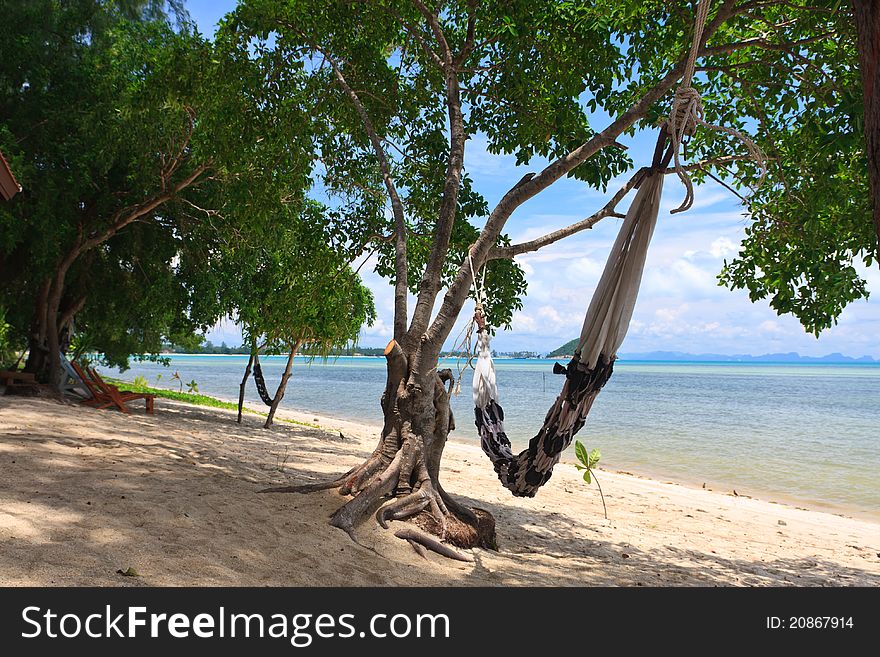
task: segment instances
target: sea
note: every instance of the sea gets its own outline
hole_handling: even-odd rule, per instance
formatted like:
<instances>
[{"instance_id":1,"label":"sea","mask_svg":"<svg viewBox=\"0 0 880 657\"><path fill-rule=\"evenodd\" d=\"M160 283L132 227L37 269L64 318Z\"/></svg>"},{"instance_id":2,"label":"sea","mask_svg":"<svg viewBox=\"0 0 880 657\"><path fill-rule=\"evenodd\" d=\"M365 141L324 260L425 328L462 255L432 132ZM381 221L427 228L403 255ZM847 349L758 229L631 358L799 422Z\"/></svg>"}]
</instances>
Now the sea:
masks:
<instances>
[{"instance_id":1,"label":"sea","mask_svg":"<svg viewBox=\"0 0 880 657\"><path fill-rule=\"evenodd\" d=\"M827 364L618 361L610 381L597 398L586 425L577 436L588 448L601 450L600 468L625 471L658 479L849 514L880 519L880 364ZM385 381L385 359L369 357L339 357L324 361L297 357L282 407L376 426L382 421L379 400ZM507 433L517 451L537 432L564 379L552 373L553 360L531 359L496 359L495 364ZM200 393L235 401L248 356L226 355L170 355L170 364L134 363L127 371L106 373L128 380L143 376L151 386L178 389L175 371L183 382L195 381ZM461 359L446 359L440 363L462 377L461 393L451 398L457 424L452 440L477 443L471 392L472 372ZM260 359L271 394L280 377L287 357L266 355ZM256 408L262 405L251 379L246 400Z\"/></svg>"}]
</instances>

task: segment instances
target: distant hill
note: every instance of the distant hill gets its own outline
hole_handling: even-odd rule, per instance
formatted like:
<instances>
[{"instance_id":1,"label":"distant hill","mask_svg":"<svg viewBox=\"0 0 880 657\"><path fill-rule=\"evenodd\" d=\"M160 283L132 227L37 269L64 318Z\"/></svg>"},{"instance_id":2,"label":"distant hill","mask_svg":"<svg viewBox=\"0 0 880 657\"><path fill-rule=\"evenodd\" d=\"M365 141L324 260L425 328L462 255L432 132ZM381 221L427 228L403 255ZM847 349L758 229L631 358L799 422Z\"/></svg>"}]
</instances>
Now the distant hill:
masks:
<instances>
[{"instance_id":1,"label":"distant hill","mask_svg":"<svg viewBox=\"0 0 880 657\"><path fill-rule=\"evenodd\" d=\"M693 361L722 362L824 363L880 363L870 356L852 357L835 352L821 357L803 356L795 352L754 355L746 354L730 355L706 353L700 354L672 351L652 351L654 352L620 354L620 360L639 361L670 361L674 362ZM577 345L578 340L574 339L548 354L548 358L559 358L572 355Z\"/></svg>"},{"instance_id":2,"label":"distant hill","mask_svg":"<svg viewBox=\"0 0 880 657\"><path fill-rule=\"evenodd\" d=\"M572 356L575 349L576 349L579 338L575 338L556 349L548 354L547 358L555 358L565 356Z\"/></svg>"}]
</instances>

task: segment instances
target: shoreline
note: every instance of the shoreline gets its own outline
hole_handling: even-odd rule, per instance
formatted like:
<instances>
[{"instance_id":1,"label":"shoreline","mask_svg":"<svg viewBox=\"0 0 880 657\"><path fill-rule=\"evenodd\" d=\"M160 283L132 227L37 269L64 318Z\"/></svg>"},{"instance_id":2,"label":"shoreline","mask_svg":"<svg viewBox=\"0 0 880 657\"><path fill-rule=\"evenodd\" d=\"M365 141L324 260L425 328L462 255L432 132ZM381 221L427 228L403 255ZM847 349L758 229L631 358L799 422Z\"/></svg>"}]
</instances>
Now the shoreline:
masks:
<instances>
[{"instance_id":1,"label":"shoreline","mask_svg":"<svg viewBox=\"0 0 880 657\"><path fill-rule=\"evenodd\" d=\"M0 459L5 475L0 485L0 585L235 586L346 586L369 585L412 586L766 586L880 586L880 524L607 471L599 473L610 516L605 520L596 486L586 486L573 466L562 462L536 498L515 498L502 488L478 446L450 440L441 473L446 491L465 504L485 509L496 518L499 550L469 549L476 563L464 564L431 554L427 560L368 517L356 530L355 540L328 524L328 516L347 500L334 489L308 494L257 494L266 487L324 481L363 461L378 441L372 426L281 409L280 416L310 423L318 416L321 429L283 422L262 430L262 419L248 414L238 426L234 411L158 399L155 416L145 415L142 404L133 403L131 416L43 398L0 397ZM141 575L135 579L117 574L131 566Z\"/></svg>"},{"instance_id":2,"label":"shoreline","mask_svg":"<svg viewBox=\"0 0 880 657\"><path fill-rule=\"evenodd\" d=\"M678 486L693 491L705 491L737 498L752 499L763 503L777 505L801 511L821 513L875 523L880 523L880 510L865 509L811 500L806 500L767 490L739 492L735 495L733 486L727 486L722 482L706 482L706 487L694 480L688 480L636 466L600 465L596 469L601 475L612 474L636 478L662 485ZM359 426L366 430L378 432L383 428L378 422L364 421L359 425L352 420L346 420L300 409L278 408L279 417L287 416L299 422L311 422L323 429L334 430L336 426ZM467 450L477 458L487 460L476 439L470 440L458 437L452 434L447 443ZM564 456L559 465L574 467L575 459Z\"/></svg>"},{"instance_id":3,"label":"shoreline","mask_svg":"<svg viewBox=\"0 0 880 657\"><path fill-rule=\"evenodd\" d=\"M864 361L857 358L839 361L809 360L798 361L774 360L683 360L643 359L620 357L616 361L622 364L695 365L703 364L707 365L766 366L837 366L880 367L880 359L872 361ZM247 358L249 354L224 354L163 352L157 355L161 357L230 357ZM548 362L571 360L572 355L550 356L536 358L530 357L499 356L493 356L493 360L516 360ZM327 361L339 358L368 359L373 360L385 358L381 355L368 355L362 354L352 355L343 354L325 357ZM260 359L269 359L273 358L286 359L289 354L265 354ZM294 359L324 359L324 357L298 353ZM439 360L457 360L458 356L441 356Z\"/></svg>"},{"instance_id":4,"label":"shoreline","mask_svg":"<svg viewBox=\"0 0 880 657\"><path fill-rule=\"evenodd\" d=\"M779 492L766 489L735 489L732 485L717 481L700 482L696 480L672 475L641 466L611 463L599 465L596 469L601 473L615 473L666 484L671 484L694 490L705 490L731 496L752 499L802 510L826 513L840 517L856 519L880 523L880 509L869 509L810 499L805 499ZM381 429L379 421L363 420L359 424L354 421L296 408L286 408L282 405L275 416L281 419L290 419L300 423L314 424L323 429L339 424L347 426L356 425L364 430L378 433ZM485 458L476 439L469 439L456 436L453 432L448 441L472 450L481 458ZM237 404L239 400L211 394L214 398L227 403ZM561 464L574 465L575 460L564 455ZM255 414L262 413L245 403L244 408ZM738 490L735 496L733 490Z\"/></svg>"}]
</instances>

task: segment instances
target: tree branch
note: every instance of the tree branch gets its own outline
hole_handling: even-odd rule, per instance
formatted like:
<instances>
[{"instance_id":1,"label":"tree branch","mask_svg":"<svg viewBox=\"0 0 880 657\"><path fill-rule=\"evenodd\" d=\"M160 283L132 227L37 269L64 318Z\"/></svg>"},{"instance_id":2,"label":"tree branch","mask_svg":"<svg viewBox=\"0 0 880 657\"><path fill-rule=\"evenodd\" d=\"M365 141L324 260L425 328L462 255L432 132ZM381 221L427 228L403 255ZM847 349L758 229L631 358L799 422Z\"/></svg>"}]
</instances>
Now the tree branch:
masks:
<instances>
[{"instance_id":1,"label":"tree branch","mask_svg":"<svg viewBox=\"0 0 880 657\"><path fill-rule=\"evenodd\" d=\"M584 162L602 149L614 143L623 132L646 115L651 106L671 90L684 71L686 58L684 56L665 76L606 128L579 147L551 163L535 177L514 187L505 194L490 214L483 230L471 249L471 258L465 258L445 296L436 318L426 333L426 339L431 345L432 354L440 350L466 300L473 277L470 263L472 258L475 267L481 267L489 251L493 247L507 220L518 207ZM705 27L699 54L705 54L705 44L729 18L744 11L731 0L724 0L716 15Z\"/></svg>"},{"instance_id":2,"label":"tree branch","mask_svg":"<svg viewBox=\"0 0 880 657\"><path fill-rule=\"evenodd\" d=\"M765 50L785 52L791 54L795 54L796 49L800 46L805 45L830 38L836 36L836 32L832 30L819 35L783 44L778 44L767 41L764 37L756 37L738 42L730 43L703 49L700 56L715 56L728 54L751 47L759 47Z\"/></svg>"},{"instance_id":3,"label":"tree branch","mask_svg":"<svg viewBox=\"0 0 880 657\"><path fill-rule=\"evenodd\" d=\"M468 17L467 21L465 42L460 52L454 59L454 66L459 67L462 65L474 48L477 0L468 0Z\"/></svg>"},{"instance_id":4,"label":"tree branch","mask_svg":"<svg viewBox=\"0 0 880 657\"><path fill-rule=\"evenodd\" d=\"M422 13L423 17L427 20L428 24L436 39L440 48L443 64L448 67L452 66L453 62L453 58L452 53L438 20L437 15L427 8L425 4L420 0L412 0L417 9Z\"/></svg>"},{"instance_id":5,"label":"tree branch","mask_svg":"<svg viewBox=\"0 0 880 657\"><path fill-rule=\"evenodd\" d=\"M605 206L591 216L530 241L501 247L493 247L486 256L486 261L497 259L509 259L522 254L536 251L570 236L591 228L604 218L611 216L623 219L623 214L617 212L616 207L633 188L637 186L647 168L642 168L617 192L612 197ZM718 179L707 171L706 167L722 165L752 159L748 156L724 156L705 160L681 167L685 170L703 170L714 179ZM676 173L674 169L666 169L662 171L666 175ZM742 200L742 195L734 193Z\"/></svg>"},{"instance_id":6,"label":"tree branch","mask_svg":"<svg viewBox=\"0 0 880 657\"><path fill-rule=\"evenodd\" d=\"M81 243L76 250L76 256L103 243L123 228L143 216L151 212L174 197L183 190L194 184L203 173L209 169L209 163L198 166L186 177L175 185L171 189L153 197L132 208L124 208L115 213L110 225L104 230L90 237Z\"/></svg>"},{"instance_id":7,"label":"tree branch","mask_svg":"<svg viewBox=\"0 0 880 657\"><path fill-rule=\"evenodd\" d=\"M466 135L464 125L458 76L453 63L452 54L436 16L430 12L420 0L413 0L425 17L441 47L441 53L446 64L443 69L446 89L446 101L449 125L449 152L445 183L437 220L433 247L421 281L417 300L410 326L401 343L407 352L421 339L428 326L436 298L440 290L442 270L448 251L456 215L463 170Z\"/></svg>"},{"instance_id":8,"label":"tree branch","mask_svg":"<svg viewBox=\"0 0 880 657\"><path fill-rule=\"evenodd\" d=\"M640 169L608 202L603 208L589 217L530 241L503 247L493 247L487 255L486 260L510 258L526 253L536 251L544 247L559 241L564 238L591 228L602 219L609 216L623 216L616 212L616 206L641 179L646 169Z\"/></svg>"},{"instance_id":9,"label":"tree branch","mask_svg":"<svg viewBox=\"0 0 880 657\"><path fill-rule=\"evenodd\" d=\"M408 278L406 240L406 223L403 205L393 180L389 161L381 140L359 96L349 85L336 60L325 50L312 42L312 47L323 55L330 64L338 83L354 107L366 131L379 164L385 186L390 200L395 223L396 242L395 247L395 297L394 330L395 339L401 340L406 331ZM288 23L287 27L295 31L308 41L304 34Z\"/></svg>"},{"instance_id":10,"label":"tree branch","mask_svg":"<svg viewBox=\"0 0 880 657\"><path fill-rule=\"evenodd\" d=\"M407 34L415 38L428 58L442 70L443 68L443 62L440 58L414 26L392 9L388 9L395 18L404 28ZM401 67L403 64L403 56L401 59Z\"/></svg>"}]
</instances>

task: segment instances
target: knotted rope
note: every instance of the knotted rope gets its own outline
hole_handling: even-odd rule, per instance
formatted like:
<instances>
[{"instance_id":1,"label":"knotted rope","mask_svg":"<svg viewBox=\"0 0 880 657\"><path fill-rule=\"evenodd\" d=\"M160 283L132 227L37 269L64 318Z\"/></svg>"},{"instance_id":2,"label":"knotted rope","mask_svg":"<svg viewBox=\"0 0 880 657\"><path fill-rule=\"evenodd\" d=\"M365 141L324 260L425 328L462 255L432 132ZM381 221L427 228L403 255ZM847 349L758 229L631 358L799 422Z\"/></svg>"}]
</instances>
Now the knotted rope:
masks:
<instances>
[{"instance_id":1,"label":"knotted rope","mask_svg":"<svg viewBox=\"0 0 880 657\"><path fill-rule=\"evenodd\" d=\"M685 197L680 206L670 212L675 213L684 212L692 207L694 200L693 182L680 160L680 152L696 131L698 125L733 136L745 145L751 159L755 161L762 170L757 186L761 185L767 173L766 159L762 151L748 136L733 128L714 125L705 121L705 114L699 91L692 86L696 63L710 6L710 0L698 0L693 39L680 86L676 89L667 126L674 156L674 169L686 190Z\"/></svg>"}]
</instances>

